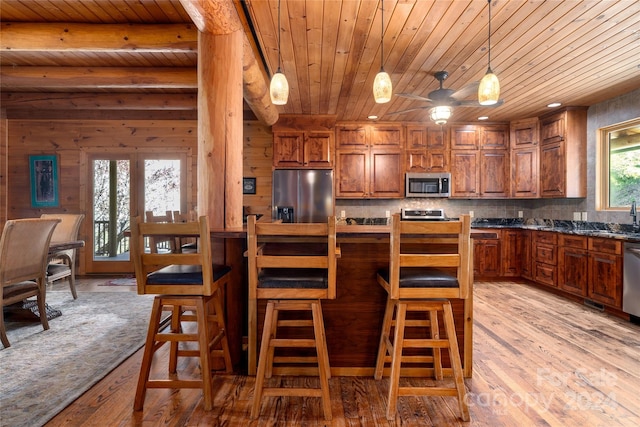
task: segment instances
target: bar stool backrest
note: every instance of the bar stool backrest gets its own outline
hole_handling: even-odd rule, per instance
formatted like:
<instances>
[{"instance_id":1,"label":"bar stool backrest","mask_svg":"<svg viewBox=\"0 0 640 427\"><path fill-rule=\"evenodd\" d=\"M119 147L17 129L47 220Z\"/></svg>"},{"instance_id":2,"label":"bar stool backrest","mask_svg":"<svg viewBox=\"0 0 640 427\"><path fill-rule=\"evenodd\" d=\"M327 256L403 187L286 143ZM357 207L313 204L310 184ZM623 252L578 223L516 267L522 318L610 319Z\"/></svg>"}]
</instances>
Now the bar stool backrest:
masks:
<instances>
[{"instance_id":1,"label":"bar stool backrest","mask_svg":"<svg viewBox=\"0 0 640 427\"><path fill-rule=\"evenodd\" d=\"M409 298L467 298L472 278L470 231L470 215L461 215L459 220L445 221L400 221L400 214L393 214L391 221L389 283L380 283L387 291L392 299ZM401 287L401 277L411 275L423 284L414 287L409 280ZM457 286L451 286L453 279L457 279ZM443 286L437 284L442 282Z\"/></svg>"},{"instance_id":2,"label":"bar stool backrest","mask_svg":"<svg viewBox=\"0 0 640 427\"><path fill-rule=\"evenodd\" d=\"M256 215L249 215L247 221L247 231L249 287L249 299L283 298L296 299L336 299L336 260L340 253L336 243L336 222L334 216L328 217L327 223L308 223L256 222ZM327 287L322 289L301 285L297 286L292 282L291 286L269 288L259 287L259 277L262 269L292 269L291 276L296 278L295 282L299 284L304 281L304 269L326 269L327 279Z\"/></svg>"},{"instance_id":3,"label":"bar stool backrest","mask_svg":"<svg viewBox=\"0 0 640 427\"><path fill-rule=\"evenodd\" d=\"M214 283L209 222L207 216L201 216L197 222L171 223L163 223L143 222L140 217L132 217L131 222L131 251L134 262L138 294L200 295L212 296L218 285ZM199 238L198 252L188 253L145 253L144 238L153 236L190 237L195 237Z\"/></svg>"}]
</instances>

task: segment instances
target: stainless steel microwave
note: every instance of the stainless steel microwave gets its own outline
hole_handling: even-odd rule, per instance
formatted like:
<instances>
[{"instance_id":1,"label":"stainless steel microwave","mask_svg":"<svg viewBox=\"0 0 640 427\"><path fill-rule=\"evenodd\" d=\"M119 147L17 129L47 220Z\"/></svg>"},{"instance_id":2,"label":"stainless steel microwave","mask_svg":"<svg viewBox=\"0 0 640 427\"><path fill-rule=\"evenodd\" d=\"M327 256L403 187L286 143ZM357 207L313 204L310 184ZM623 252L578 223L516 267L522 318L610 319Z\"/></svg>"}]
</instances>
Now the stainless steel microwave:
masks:
<instances>
[{"instance_id":1,"label":"stainless steel microwave","mask_svg":"<svg viewBox=\"0 0 640 427\"><path fill-rule=\"evenodd\" d=\"M405 197L449 197L451 190L451 173L413 173L406 173L405 192Z\"/></svg>"}]
</instances>

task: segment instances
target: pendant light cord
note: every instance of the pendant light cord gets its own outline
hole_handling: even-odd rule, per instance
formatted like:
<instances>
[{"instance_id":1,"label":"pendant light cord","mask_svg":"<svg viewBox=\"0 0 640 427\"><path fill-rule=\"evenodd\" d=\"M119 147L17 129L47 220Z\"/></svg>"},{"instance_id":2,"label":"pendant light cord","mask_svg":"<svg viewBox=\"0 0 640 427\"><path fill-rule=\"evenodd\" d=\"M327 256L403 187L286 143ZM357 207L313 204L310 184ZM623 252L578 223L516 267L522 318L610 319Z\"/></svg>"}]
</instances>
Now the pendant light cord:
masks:
<instances>
[{"instance_id":1,"label":"pendant light cord","mask_svg":"<svg viewBox=\"0 0 640 427\"><path fill-rule=\"evenodd\" d=\"M491 0L488 0L489 10L489 15L488 32L489 30L488 39L488 58L489 70L491 70L490 62L491 60Z\"/></svg>"},{"instance_id":2,"label":"pendant light cord","mask_svg":"<svg viewBox=\"0 0 640 427\"><path fill-rule=\"evenodd\" d=\"M281 0L278 0L278 68L277 73L281 72Z\"/></svg>"},{"instance_id":3,"label":"pendant light cord","mask_svg":"<svg viewBox=\"0 0 640 427\"><path fill-rule=\"evenodd\" d=\"M384 55L384 45L383 41L384 35L384 0L381 0L381 71L385 70L384 69L383 67Z\"/></svg>"}]
</instances>

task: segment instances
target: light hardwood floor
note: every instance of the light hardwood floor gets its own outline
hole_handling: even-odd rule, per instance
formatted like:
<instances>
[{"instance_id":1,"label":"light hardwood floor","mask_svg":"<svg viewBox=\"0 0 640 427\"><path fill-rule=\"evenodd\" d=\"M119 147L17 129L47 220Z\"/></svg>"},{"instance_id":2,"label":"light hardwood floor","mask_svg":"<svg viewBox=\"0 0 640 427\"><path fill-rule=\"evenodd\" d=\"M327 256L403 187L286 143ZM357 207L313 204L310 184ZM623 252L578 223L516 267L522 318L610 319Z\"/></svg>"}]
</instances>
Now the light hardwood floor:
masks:
<instances>
[{"instance_id":1,"label":"light hardwood floor","mask_svg":"<svg viewBox=\"0 0 640 427\"><path fill-rule=\"evenodd\" d=\"M216 375L214 381L214 410L202 410L201 392L197 390L149 390L143 412L134 412L132 408L141 355L139 351L49 422L46 426L123 426L154 425L182 426L186 425L231 426L455 426L460 425L483 426L640 426L640 327L548 293L533 286L509 282L475 283L474 320L474 376L466 381L471 422L459 421L456 400L446 397L407 397L399 399L397 416L394 422L387 421L384 414L388 383L386 378L380 381L367 377L333 377L330 381L333 416L331 424L324 422L318 398L272 398L263 403L260 420L248 420L255 378L241 375ZM113 287L95 286L96 281L80 279L78 283L79 291L135 291L134 287ZM312 383L316 378L287 379L291 383ZM184 369L197 369L197 362L185 362ZM164 361L168 355L163 348L158 356ZM410 383L418 379L402 379Z\"/></svg>"}]
</instances>

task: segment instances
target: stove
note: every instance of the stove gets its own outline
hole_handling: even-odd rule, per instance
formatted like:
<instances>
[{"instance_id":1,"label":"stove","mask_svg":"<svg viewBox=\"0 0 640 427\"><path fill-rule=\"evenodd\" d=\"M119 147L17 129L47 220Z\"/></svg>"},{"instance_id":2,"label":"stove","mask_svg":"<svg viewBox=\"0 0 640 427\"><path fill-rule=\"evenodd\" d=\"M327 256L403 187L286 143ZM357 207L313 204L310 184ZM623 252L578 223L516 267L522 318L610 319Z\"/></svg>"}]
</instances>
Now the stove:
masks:
<instances>
[{"instance_id":1,"label":"stove","mask_svg":"<svg viewBox=\"0 0 640 427\"><path fill-rule=\"evenodd\" d=\"M440 208L428 209L413 209L401 208L401 220L445 220L447 219L444 213L444 210Z\"/></svg>"}]
</instances>

